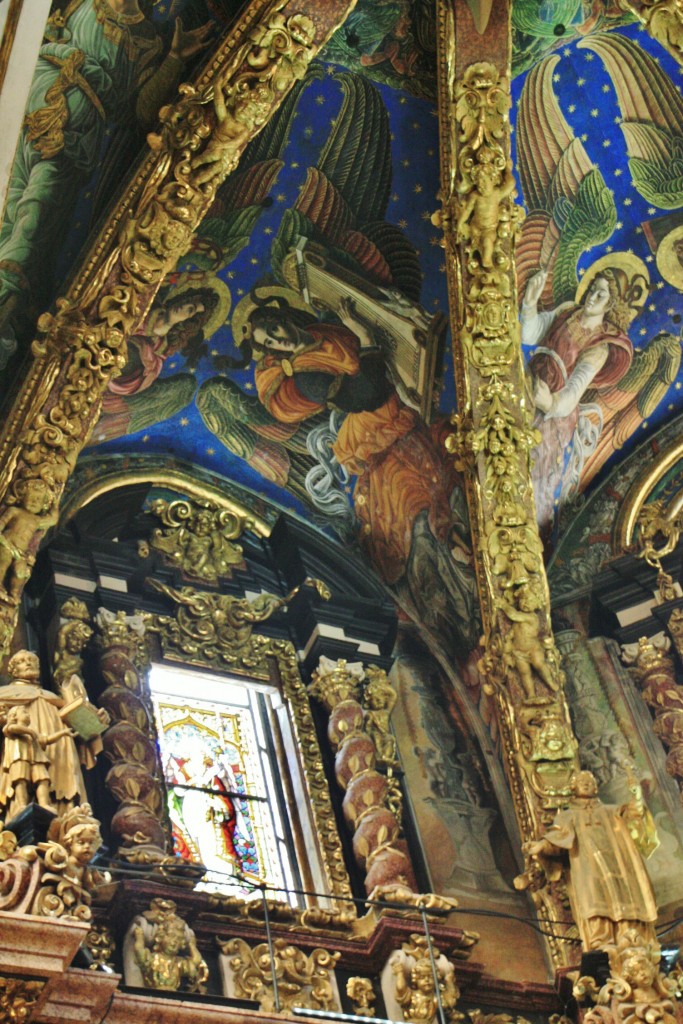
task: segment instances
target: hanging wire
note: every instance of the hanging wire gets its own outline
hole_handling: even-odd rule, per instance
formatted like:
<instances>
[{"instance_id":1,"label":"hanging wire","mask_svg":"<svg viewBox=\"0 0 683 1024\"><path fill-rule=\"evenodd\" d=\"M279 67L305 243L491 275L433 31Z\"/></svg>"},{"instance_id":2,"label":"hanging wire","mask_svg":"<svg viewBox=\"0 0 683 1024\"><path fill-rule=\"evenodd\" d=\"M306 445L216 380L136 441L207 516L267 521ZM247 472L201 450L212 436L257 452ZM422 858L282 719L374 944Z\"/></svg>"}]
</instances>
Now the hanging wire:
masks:
<instances>
[{"instance_id":1,"label":"hanging wire","mask_svg":"<svg viewBox=\"0 0 683 1024\"><path fill-rule=\"evenodd\" d=\"M427 947L431 966L437 1004L438 1016L441 1024L447 1024L446 1018L441 996L440 978L438 973L430 931L424 902L420 902L419 907L421 914L423 926L427 943Z\"/></svg>"},{"instance_id":2,"label":"hanging wire","mask_svg":"<svg viewBox=\"0 0 683 1024\"><path fill-rule=\"evenodd\" d=\"M281 892L287 895L309 897L320 900L350 903L358 907L374 907L398 911L414 911L420 908L411 903L325 893L305 889L271 885L261 881L255 882L241 875L212 869L211 876L222 876L219 885L261 893L264 901L266 891ZM455 911L460 916L475 916L509 920L527 927L541 935L578 944L580 939L566 936L566 932L556 930L549 926L541 926L536 918L483 908L459 907L451 909L424 908L433 917L445 918ZM158 880L157 871L148 867L139 867L118 862L107 867L108 872L113 876L135 880ZM200 866L180 860L178 864L166 864L158 866L167 878L186 878L188 868ZM570 928L573 922L559 923L561 928ZM670 931L682 918L666 930ZM93 863L93 867L102 867ZM211 894L220 896L220 892Z\"/></svg>"}]
</instances>

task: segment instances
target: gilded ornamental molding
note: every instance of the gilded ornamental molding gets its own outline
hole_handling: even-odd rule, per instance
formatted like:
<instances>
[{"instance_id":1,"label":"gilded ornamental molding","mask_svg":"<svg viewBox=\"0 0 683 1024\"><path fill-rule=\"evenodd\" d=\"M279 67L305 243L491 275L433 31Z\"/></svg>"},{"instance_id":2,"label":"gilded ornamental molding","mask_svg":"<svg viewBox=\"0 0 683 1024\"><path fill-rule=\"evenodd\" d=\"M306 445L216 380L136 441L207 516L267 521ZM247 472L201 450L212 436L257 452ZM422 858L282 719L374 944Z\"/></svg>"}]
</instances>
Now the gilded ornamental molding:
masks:
<instances>
[{"instance_id":1,"label":"gilded ornamental molding","mask_svg":"<svg viewBox=\"0 0 683 1024\"><path fill-rule=\"evenodd\" d=\"M482 670L485 690L494 697L503 747L503 758L523 839L536 837L569 795L570 778L577 765L577 749L563 692L564 679L550 624L550 600L533 496L530 453L539 440L531 420L522 358L514 265L515 238L522 211L515 205L510 146L510 3L496 5L484 36L472 34L472 18L465 0L441 1L438 5L439 108L441 123L441 211L432 219L444 229L458 403L450 449L466 478L484 628ZM556 926L567 919L565 893L545 886L533 893L540 914ZM549 942L556 963L566 958L564 947L554 935Z\"/></svg>"},{"instance_id":2,"label":"gilded ornamental molding","mask_svg":"<svg viewBox=\"0 0 683 1024\"><path fill-rule=\"evenodd\" d=\"M98 418L102 395L110 379L119 374L126 362L126 337L144 318L162 281L189 247L192 234L211 204L219 185L236 166L245 147L275 112L295 82L303 77L312 59L354 5L353 0L333 0L323 5L311 0L293 4L285 0L254 0L221 44L209 66L196 83L181 86L178 101L161 109L159 132L149 136L150 153L92 247L67 294L37 322L41 338L33 344L34 361L7 421L9 425L0 445L0 651L8 652L23 589L46 531L57 521L61 493Z\"/></svg>"}]
</instances>

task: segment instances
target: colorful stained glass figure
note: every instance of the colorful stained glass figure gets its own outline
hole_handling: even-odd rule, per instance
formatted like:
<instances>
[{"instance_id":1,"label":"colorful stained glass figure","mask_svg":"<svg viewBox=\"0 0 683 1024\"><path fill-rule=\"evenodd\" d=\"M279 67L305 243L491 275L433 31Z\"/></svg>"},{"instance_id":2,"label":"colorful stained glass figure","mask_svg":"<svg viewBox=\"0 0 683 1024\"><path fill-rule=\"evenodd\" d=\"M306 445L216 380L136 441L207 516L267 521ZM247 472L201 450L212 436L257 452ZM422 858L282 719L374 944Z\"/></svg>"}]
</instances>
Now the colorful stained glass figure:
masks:
<instances>
[{"instance_id":1,"label":"colorful stained glass figure","mask_svg":"<svg viewBox=\"0 0 683 1024\"><path fill-rule=\"evenodd\" d=\"M269 704L277 694L239 682L155 665L150 680L163 765L168 791L168 807L177 855L190 862L203 864L207 869L204 887L248 896L266 885L269 897L288 899L286 890L294 887L291 859L291 835L281 818L282 790L276 788L274 779L282 777L278 766L272 767L273 746L269 739Z\"/></svg>"}]
</instances>

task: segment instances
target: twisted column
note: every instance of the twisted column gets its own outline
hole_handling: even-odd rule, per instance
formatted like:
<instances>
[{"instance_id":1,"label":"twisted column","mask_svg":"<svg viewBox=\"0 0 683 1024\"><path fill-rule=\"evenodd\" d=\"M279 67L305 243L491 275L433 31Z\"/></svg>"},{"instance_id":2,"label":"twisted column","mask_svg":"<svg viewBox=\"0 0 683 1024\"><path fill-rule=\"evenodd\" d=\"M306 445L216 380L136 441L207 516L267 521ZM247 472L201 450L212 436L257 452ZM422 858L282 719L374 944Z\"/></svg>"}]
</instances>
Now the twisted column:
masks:
<instances>
[{"instance_id":1,"label":"twisted column","mask_svg":"<svg viewBox=\"0 0 683 1024\"><path fill-rule=\"evenodd\" d=\"M632 667L632 674L640 689L642 696L654 716L653 730L667 750L666 770L678 783L683 803L683 686L677 685L674 662L669 653L672 641L662 632L651 638L641 637L637 644L623 645L621 649L623 662Z\"/></svg>"},{"instance_id":2,"label":"twisted column","mask_svg":"<svg viewBox=\"0 0 683 1024\"><path fill-rule=\"evenodd\" d=\"M342 659L335 663L323 657L313 677L309 692L329 711L328 738L335 753L335 777L345 794L342 805L345 820L354 834L352 844L356 861L365 874L365 889L369 896L377 886L394 887L414 891L411 865L405 852L399 848L400 815L387 756L394 758L395 752L391 745L387 722L379 730L377 716L378 690L383 692L382 705L392 705L385 688L391 689L384 672L375 668L368 668L367 673L370 708L365 709L362 702L363 684L367 674L360 663L348 664ZM378 765L387 767L386 776L377 770Z\"/></svg>"},{"instance_id":3,"label":"twisted column","mask_svg":"<svg viewBox=\"0 0 683 1024\"><path fill-rule=\"evenodd\" d=\"M106 785L119 804L111 822L112 836L118 848L118 855L134 863L160 863L170 852L170 837L166 818L164 785L155 725L145 680L149 669L149 655L141 618L100 609L96 618L100 670L107 686L100 698L100 703L110 714L112 722L104 737L104 753L113 764L106 777Z\"/></svg>"}]
</instances>

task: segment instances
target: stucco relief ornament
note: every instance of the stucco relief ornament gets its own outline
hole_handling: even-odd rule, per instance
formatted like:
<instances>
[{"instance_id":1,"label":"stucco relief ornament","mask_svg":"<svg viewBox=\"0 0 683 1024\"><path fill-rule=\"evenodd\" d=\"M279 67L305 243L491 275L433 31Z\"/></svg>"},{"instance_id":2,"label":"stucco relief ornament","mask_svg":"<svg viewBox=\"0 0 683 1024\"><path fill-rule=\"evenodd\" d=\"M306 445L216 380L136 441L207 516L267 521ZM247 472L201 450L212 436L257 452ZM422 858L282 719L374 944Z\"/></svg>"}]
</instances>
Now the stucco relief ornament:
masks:
<instances>
[{"instance_id":1,"label":"stucco relief ornament","mask_svg":"<svg viewBox=\"0 0 683 1024\"><path fill-rule=\"evenodd\" d=\"M151 503L150 512L162 522L164 528L155 528L149 539L149 548L162 553L166 562L180 570L184 576L190 579L214 584L221 578L229 579L236 568L245 568L242 547L234 542L250 524L248 519L204 500L178 500L170 502L163 499L157 499Z\"/></svg>"},{"instance_id":2,"label":"stucco relief ornament","mask_svg":"<svg viewBox=\"0 0 683 1024\"><path fill-rule=\"evenodd\" d=\"M260 649L268 645L267 638L252 638L253 625L267 620L277 611L291 603L303 586L313 588L324 599L329 599L330 591L322 581L307 576L302 584L294 588L284 597L265 592L252 600L220 594L197 591L190 587L174 588L153 579L148 580L148 584L178 605L176 616L142 614L148 632L162 633L166 647L192 657L228 664L260 662Z\"/></svg>"},{"instance_id":3,"label":"stucco relief ornament","mask_svg":"<svg viewBox=\"0 0 683 1024\"><path fill-rule=\"evenodd\" d=\"M339 1005L333 971L341 953L318 948L306 953L283 937L274 939L272 959L268 944L264 942L251 948L241 937L219 942L226 994L257 1001L262 1013L287 1012L296 1006L322 1011L339 1010ZM273 982L273 971L278 981L277 1005Z\"/></svg>"},{"instance_id":4,"label":"stucco relief ornament","mask_svg":"<svg viewBox=\"0 0 683 1024\"><path fill-rule=\"evenodd\" d=\"M148 988L172 991L205 992L209 974L208 968L197 947L194 934L187 924L176 914L176 904L170 900L157 898L152 900L149 910L134 920L131 930L133 945L133 957L141 973L144 986Z\"/></svg>"},{"instance_id":5,"label":"stucco relief ornament","mask_svg":"<svg viewBox=\"0 0 683 1024\"><path fill-rule=\"evenodd\" d=\"M411 941L403 944L402 948L391 955L389 965L395 980L394 996L402 1011L403 1019L411 1024L431 1024L436 1020L440 1004L448 1021L455 1022L463 1019L463 1015L455 1009L460 993L456 982L453 964L435 947L432 948L433 964L423 936L411 935ZM439 994L437 998L437 983Z\"/></svg>"},{"instance_id":6,"label":"stucco relief ornament","mask_svg":"<svg viewBox=\"0 0 683 1024\"><path fill-rule=\"evenodd\" d=\"M574 995L580 1003L589 997L594 1004L582 1015L585 1024L640 1024L643 1020L649 1024L674 1024L677 1020L677 980L673 977L666 977L660 970L661 950L657 942L648 940L636 929L627 929L616 944L609 947L610 978L599 988L592 977L581 977L574 983Z\"/></svg>"}]
</instances>

